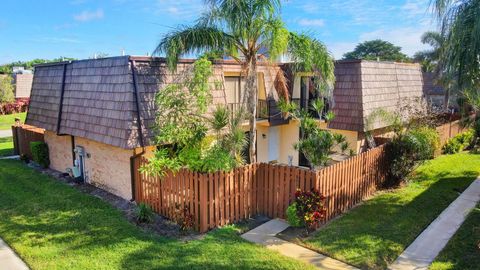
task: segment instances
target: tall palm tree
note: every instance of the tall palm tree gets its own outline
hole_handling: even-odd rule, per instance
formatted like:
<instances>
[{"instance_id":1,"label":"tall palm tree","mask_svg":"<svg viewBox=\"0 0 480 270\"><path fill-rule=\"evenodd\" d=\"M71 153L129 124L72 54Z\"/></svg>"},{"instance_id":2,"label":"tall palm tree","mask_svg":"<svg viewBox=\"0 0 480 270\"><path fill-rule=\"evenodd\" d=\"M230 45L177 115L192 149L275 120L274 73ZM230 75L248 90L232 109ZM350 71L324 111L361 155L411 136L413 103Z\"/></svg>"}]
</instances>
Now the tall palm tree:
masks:
<instances>
[{"instance_id":1,"label":"tall palm tree","mask_svg":"<svg viewBox=\"0 0 480 270\"><path fill-rule=\"evenodd\" d=\"M449 105L450 93L455 86L455 78L456 74L448 73L452 71L447 69L446 70L444 60L442 57L443 50L445 49L445 39L441 33L432 31L427 31L422 35L421 39L421 43L430 45L432 47L430 50L420 51L415 54L415 59L422 62L422 69L427 72L433 72L437 83L441 85L445 91L444 102L444 108L447 109Z\"/></svg>"},{"instance_id":2,"label":"tall palm tree","mask_svg":"<svg viewBox=\"0 0 480 270\"><path fill-rule=\"evenodd\" d=\"M313 72L318 79L319 86L324 86L333 82L334 78L333 72L334 68L333 59L323 44L319 41L302 34L291 33L286 29L280 16L281 0L204 0L208 8L192 26L181 26L164 36L158 45L154 53L158 55L165 53L169 67L174 70L180 56L194 53L219 52L221 56L233 59L242 65L246 82L242 103L248 113L250 130L249 143L249 154L251 163L256 161L256 112L258 95L257 72L257 66L259 62L274 63L276 58L284 53L288 53L294 63L294 68L309 72Z\"/></svg>"},{"instance_id":3,"label":"tall palm tree","mask_svg":"<svg viewBox=\"0 0 480 270\"><path fill-rule=\"evenodd\" d=\"M480 85L480 0L434 0L432 3L438 20L440 24L441 34L445 40L441 56L442 60L445 64L445 69L448 74L456 74L457 83L460 90L468 91L475 96L480 95L479 91Z\"/></svg>"}]
</instances>

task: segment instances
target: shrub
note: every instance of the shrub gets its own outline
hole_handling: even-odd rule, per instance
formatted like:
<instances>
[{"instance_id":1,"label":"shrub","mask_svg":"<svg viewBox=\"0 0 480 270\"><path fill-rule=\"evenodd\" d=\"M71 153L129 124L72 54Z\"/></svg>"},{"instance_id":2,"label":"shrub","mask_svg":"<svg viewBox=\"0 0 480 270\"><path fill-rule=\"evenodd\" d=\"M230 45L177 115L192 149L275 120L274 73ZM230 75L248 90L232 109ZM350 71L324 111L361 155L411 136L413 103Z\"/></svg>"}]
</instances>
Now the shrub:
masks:
<instances>
[{"instance_id":1,"label":"shrub","mask_svg":"<svg viewBox=\"0 0 480 270\"><path fill-rule=\"evenodd\" d=\"M287 221L291 227L300 227L304 226L304 224L297 214L297 206L295 202L291 204L290 204L286 211L286 215Z\"/></svg>"},{"instance_id":2,"label":"shrub","mask_svg":"<svg viewBox=\"0 0 480 270\"><path fill-rule=\"evenodd\" d=\"M448 140L446 144L443 146L442 150L444 154L454 154L462 151L466 149L473 141L475 137L475 131L472 129L468 130L468 131L458 134L452 138Z\"/></svg>"},{"instance_id":3,"label":"shrub","mask_svg":"<svg viewBox=\"0 0 480 270\"><path fill-rule=\"evenodd\" d=\"M386 154L390 162L388 179L385 183L386 187L398 186L410 173L414 168L417 162L433 158L435 152L438 148L440 144L438 133L434 129L425 127L420 127L408 131L402 134L398 134L392 141L391 143L387 144Z\"/></svg>"},{"instance_id":4,"label":"shrub","mask_svg":"<svg viewBox=\"0 0 480 270\"><path fill-rule=\"evenodd\" d=\"M325 200L325 196L321 195L319 191L313 189L310 191L302 191L298 189L295 194L295 200L297 212L297 216L306 226L308 230L313 230L318 225L320 221L324 219L326 215Z\"/></svg>"},{"instance_id":5,"label":"shrub","mask_svg":"<svg viewBox=\"0 0 480 270\"><path fill-rule=\"evenodd\" d=\"M30 148L32 155L33 161L34 161L38 164L44 168L48 168L50 164L48 146L46 143L42 142L30 142Z\"/></svg>"},{"instance_id":6,"label":"shrub","mask_svg":"<svg viewBox=\"0 0 480 270\"><path fill-rule=\"evenodd\" d=\"M144 203L139 203L139 204L136 209L136 217L138 222L141 223L149 223L153 222L154 218L154 213L151 207L148 205Z\"/></svg>"},{"instance_id":7,"label":"shrub","mask_svg":"<svg viewBox=\"0 0 480 270\"><path fill-rule=\"evenodd\" d=\"M24 112L27 110L29 103L29 99L27 98L23 98L25 99L18 99L14 101L4 103L0 103L0 115L4 115L9 114Z\"/></svg>"},{"instance_id":8,"label":"shrub","mask_svg":"<svg viewBox=\"0 0 480 270\"><path fill-rule=\"evenodd\" d=\"M179 226L180 224L180 228L183 232L194 228L194 217L192 213L190 211L190 207L186 205L185 205L183 209L181 208L181 204L176 203L175 209L175 221Z\"/></svg>"}]
</instances>

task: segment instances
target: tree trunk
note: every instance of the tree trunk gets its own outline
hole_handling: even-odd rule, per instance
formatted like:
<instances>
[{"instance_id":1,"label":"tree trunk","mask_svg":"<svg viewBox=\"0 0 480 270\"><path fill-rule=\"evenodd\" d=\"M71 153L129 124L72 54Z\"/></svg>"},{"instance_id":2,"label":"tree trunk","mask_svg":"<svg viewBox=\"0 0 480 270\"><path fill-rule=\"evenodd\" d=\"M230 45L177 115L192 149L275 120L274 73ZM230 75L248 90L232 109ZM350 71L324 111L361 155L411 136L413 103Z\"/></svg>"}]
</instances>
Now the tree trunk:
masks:
<instances>
[{"instance_id":1,"label":"tree trunk","mask_svg":"<svg viewBox=\"0 0 480 270\"><path fill-rule=\"evenodd\" d=\"M256 114L258 98L257 70L256 61L254 58L248 61L245 89L247 97L247 107L249 114L249 156L251 164L256 162L256 141L257 137L256 132Z\"/></svg>"},{"instance_id":2,"label":"tree trunk","mask_svg":"<svg viewBox=\"0 0 480 270\"><path fill-rule=\"evenodd\" d=\"M445 111L448 111L449 103L449 95L450 91L448 87L445 87L444 102L444 107Z\"/></svg>"}]
</instances>

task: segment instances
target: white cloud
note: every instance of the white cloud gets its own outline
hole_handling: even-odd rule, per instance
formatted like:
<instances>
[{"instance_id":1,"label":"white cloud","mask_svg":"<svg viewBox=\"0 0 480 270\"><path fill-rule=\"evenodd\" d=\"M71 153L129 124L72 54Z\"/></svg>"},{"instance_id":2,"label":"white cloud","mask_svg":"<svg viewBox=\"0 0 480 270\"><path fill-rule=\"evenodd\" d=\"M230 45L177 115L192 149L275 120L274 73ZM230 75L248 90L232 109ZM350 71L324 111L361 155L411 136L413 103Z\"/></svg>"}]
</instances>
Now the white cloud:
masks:
<instances>
[{"instance_id":1,"label":"white cloud","mask_svg":"<svg viewBox=\"0 0 480 270\"><path fill-rule=\"evenodd\" d=\"M336 59L341 59L345 53L351 51L355 48L356 44L357 43L349 42L335 42L331 43L326 43L327 47L334 57Z\"/></svg>"},{"instance_id":2,"label":"white cloud","mask_svg":"<svg viewBox=\"0 0 480 270\"><path fill-rule=\"evenodd\" d=\"M78 14L74 15L74 20L82 22L84 22L101 19L104 17L104 13L102 9L98 9L95 11L90 11L86 10Z\"/></svg>"},{"instance_id":3,"label":"white cloud","mask_svg":"<svg viewBox=\"0 0 480 270\"><path fill-rule=\"evenodd\" d=\"M401 7L402 12L403 12L410 18L428 14L429 13L428 6L428 1L423 1L425 0L420 1L418 0L413 1L411 0L407 0L405 4Z\"/></svg>"},{"instance_id":4,"label":"white cloud","mask_svg":"<svg viewBox=\"0 0 480 270\"><path fill-rule=\"evenodd\" d=\"M320 26L318 27L324 26L325 23L324 20L320 19L300 19L298 22L299 25L306 26Z\"/></svg>"}]
</instances>

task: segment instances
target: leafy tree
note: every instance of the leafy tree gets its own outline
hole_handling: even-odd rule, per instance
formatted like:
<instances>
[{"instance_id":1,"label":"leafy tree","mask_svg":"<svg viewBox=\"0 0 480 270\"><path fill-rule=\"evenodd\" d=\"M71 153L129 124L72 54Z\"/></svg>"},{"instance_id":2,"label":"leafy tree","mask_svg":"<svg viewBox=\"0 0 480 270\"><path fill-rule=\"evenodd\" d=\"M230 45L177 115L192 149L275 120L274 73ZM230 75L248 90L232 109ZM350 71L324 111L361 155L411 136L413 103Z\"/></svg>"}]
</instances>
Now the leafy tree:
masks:
<instances>
[{"instance_id":1,"label":"leafy tree","mask_svg":"<svg viewBox=\"0 0 480 270\"><path fill-rule=\"evenodd\" d=\"M301 69L307 72L313 72L317 78L319 91L326 88L325 85L333 83L334 77L334 67L333 60L326 48L322 43L303 34L292 33L287 30L280 16L281 0L205 0L207 9L193 26L181 26L163 37L154 53L159 54L165 53L169 67L175 69L179 57L186 54L214 52L217 56L233 59L242 65L246 82L242 105L248 115L250 128L249 147L250 162L256 162L256 112L258 99L257 66L260 61L272 65L280 54L288 53L294 63L294 69Z\"/></svg>"},{"instance_id":2,"label":"leafy tree","mask_svg":"<svg viewBox=\"0 0 480 270\"><path fill-rule=\"evenodd\" d=\"M376 40L366 41L357 45L355 49L351 52L345 53L343 59L354 59L375 60L390 61L405 62L410 61L408 56L401 52L401 47L393 45L392 43L378 39Z\"/></svg>"},{"instance_id":3,"label":"leafy tree","mask_svg":"<svg viewBox=\"0 0 480 270\"><path fill-rule=\"evenodd\" d=\"M447 0L436 0L432 2L440 27L442 36L445 40L445 44L441 54L442 61L445 63L445 69L448 74L456 74L458 88L466 93L467 98L473 103L480 101L480 66L479 62L480 56L480 36L479 32L480 26L480 0L463 0L459 1ZM473 104L476 108L480 107L480 104Z\"/></svg>"},{"instance_id":4,"label":"leafy tree","mask_svg":"<svg viewBox=\"0 0 480 270\"><path fill-rule=\"evenodd\" d=\"M141 169L153 175L163 175L167 170L176 171L182 167L199 172L211 172L221 170L230 170L243 163L241 152L245 144L245 136L240 124L242 118L234 114L224 107L218 107L212 112L208 114L208 105L212 103L211 91L212 85L209 80L213 73L211 62L205 58L201 58L194 63L193 68L181 75L178 82L169 85L157 93L155 102L158 109L156 113L157 143L161 148L155 152L148 165ZM208 134L209 129L215 133L214 137ZM218 84L213 83L213 88Z\"/></svg>"},{"instance_id":5,"label":"leafy tree","mask_svg":"<svg viewBox=\"0 0 480 270\"><path fill-rule=\"evenodd\" d=\"M0 76L0 103L6 103L14 101L14 89L12 83L12 78L9 76Z\"/></svg>"}]
</instances>

